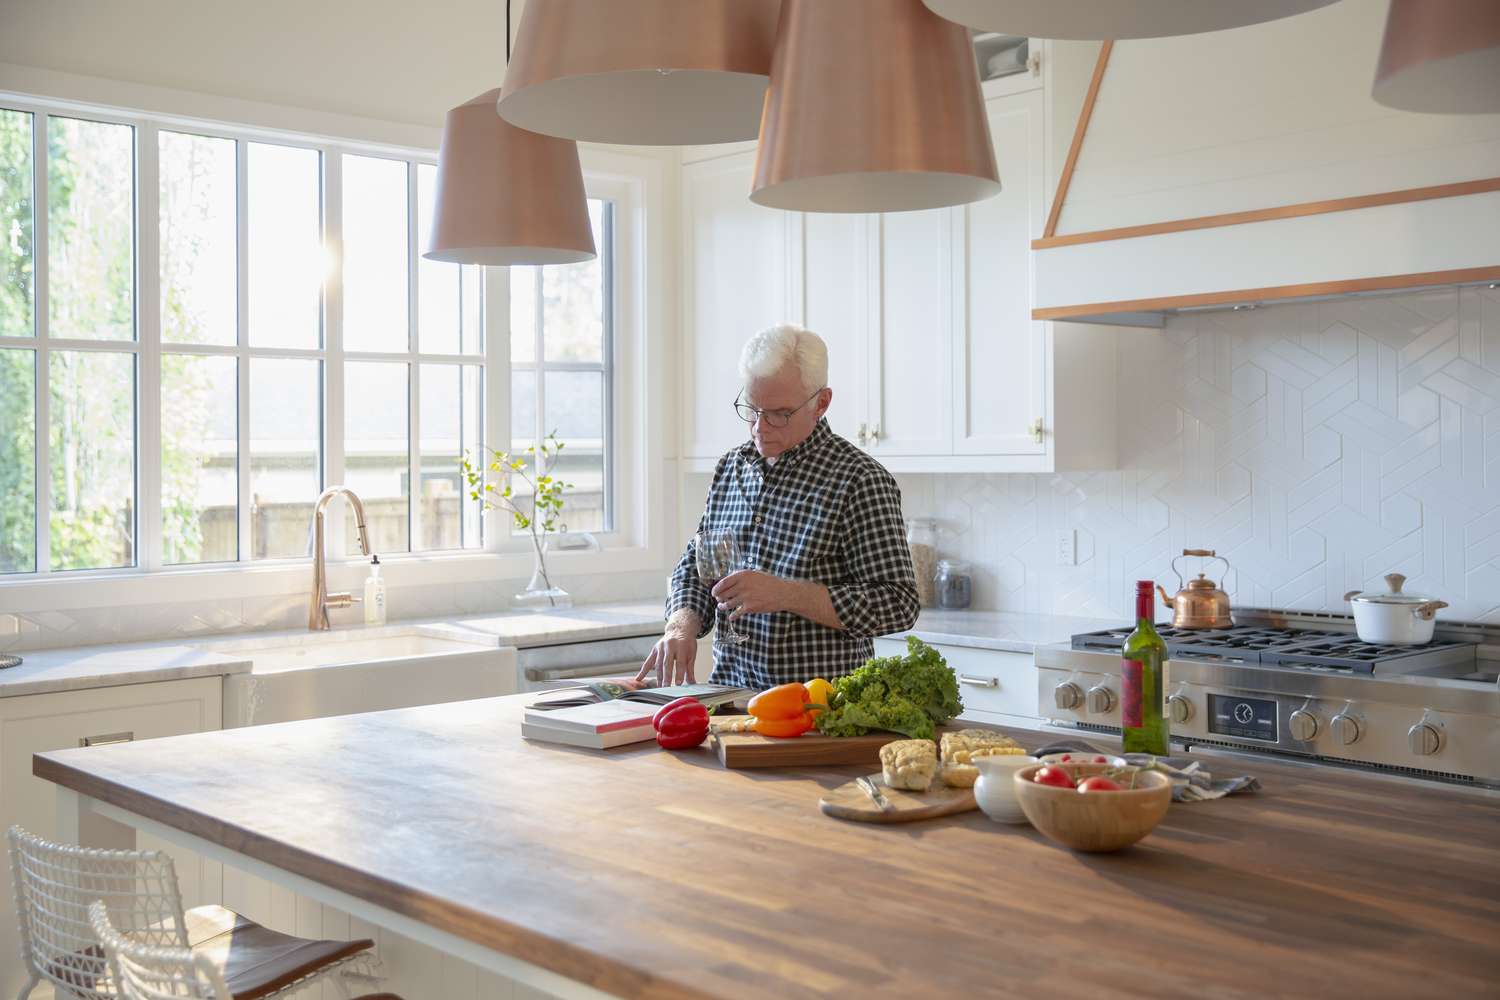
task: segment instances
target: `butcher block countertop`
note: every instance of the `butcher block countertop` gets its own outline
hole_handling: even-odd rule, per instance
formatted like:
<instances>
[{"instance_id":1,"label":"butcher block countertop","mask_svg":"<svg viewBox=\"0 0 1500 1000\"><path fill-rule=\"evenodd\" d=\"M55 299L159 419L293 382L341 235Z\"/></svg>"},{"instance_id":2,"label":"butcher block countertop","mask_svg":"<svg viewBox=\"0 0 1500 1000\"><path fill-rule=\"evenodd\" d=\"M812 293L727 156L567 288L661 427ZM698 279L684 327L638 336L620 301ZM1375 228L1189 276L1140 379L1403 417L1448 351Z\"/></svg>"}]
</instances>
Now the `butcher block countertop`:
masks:
<instances>
[{"instance_id":1,"label":"butcher block countertop","mask_svg":"<svg viewBox=\"0 0 1500 1000\"><path fill-rule=\"evenodd\" d=\"M1206 756L1207 767L1259 776L1263 792L1173 807L1151 837L1117 855L1080 855L1054 845L1029 828L995 825L978 813L889 828L838 821L819 813L818 798L862 769L726 771L706 748L670 754L648 743L606 754L526 742L518 734L525 695L37 754L36 775L609 992L629 997L841 996L1176 997L1478 996L1500 979L1500 796L1258 759ZM1048 737L1010 730L1031 747Z\"/></svg>"}]
</instances>

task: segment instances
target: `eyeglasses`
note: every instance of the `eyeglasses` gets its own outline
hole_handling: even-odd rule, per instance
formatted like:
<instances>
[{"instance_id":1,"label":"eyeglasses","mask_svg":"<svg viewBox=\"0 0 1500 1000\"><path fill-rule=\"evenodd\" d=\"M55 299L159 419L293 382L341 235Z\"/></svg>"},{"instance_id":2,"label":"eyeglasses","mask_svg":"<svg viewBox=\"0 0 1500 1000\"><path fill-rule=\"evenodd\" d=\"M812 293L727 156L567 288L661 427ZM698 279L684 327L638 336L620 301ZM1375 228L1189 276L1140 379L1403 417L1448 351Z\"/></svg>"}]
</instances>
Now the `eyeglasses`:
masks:
<instances>
[{"instance_id":1,"label":"eyeglasses","mask_svg":"<svg viewBox=\"0 0 1500 1000\"><path fill-rule=\"evenodd\" d=\"M819 396L823 389L822 387L793 409L762 409L745 402L737 395L734 407L741 419L752 424L763 418L769 426L776 428L785 427L794 415Z\"/></svg>"}]
</instances>

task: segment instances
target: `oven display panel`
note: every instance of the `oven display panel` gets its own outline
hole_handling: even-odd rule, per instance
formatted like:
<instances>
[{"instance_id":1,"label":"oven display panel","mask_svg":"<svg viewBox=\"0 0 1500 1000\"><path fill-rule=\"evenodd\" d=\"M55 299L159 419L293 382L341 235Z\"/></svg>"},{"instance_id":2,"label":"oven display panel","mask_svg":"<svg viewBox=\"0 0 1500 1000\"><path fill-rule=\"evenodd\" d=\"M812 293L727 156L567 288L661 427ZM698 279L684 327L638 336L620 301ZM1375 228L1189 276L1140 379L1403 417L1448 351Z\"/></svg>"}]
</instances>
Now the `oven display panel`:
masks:
<instances>
[{"instance_id":1,"label":"oven display panel","mask_svg":"<svg viewBox=\"0 0 1500 1000\"><path fill-rule=\"evenodd\" d=\"M1208 694L1209 715L1208 726L1210 732L1227 736L1277 742L1277 703L1273 700Z\"/></svg>"}]
</instances>

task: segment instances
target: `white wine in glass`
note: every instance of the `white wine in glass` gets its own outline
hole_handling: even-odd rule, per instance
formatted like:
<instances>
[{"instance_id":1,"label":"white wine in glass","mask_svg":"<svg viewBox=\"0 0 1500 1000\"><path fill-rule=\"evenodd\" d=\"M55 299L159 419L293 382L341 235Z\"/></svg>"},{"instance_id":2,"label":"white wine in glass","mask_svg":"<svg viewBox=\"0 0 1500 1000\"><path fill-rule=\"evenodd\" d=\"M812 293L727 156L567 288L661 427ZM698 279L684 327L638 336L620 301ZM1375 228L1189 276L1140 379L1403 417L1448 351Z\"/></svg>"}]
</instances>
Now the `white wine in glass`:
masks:
<instances>
[{"instance_id":1,"label":"white wine in glass","mask_svg":"<svg viewBox=\"0 0 1500 1000\"><path fill-rule=\"evenodd\" d=\"M710 529L701 531L695 537L696 568L701 581L711 589L720 579L741 568L742 560L735 529ZM737 644L745 642L747 637L735 629L732 614L725 614L722 636L725 641Z\"/></svg>"}]
</instances>

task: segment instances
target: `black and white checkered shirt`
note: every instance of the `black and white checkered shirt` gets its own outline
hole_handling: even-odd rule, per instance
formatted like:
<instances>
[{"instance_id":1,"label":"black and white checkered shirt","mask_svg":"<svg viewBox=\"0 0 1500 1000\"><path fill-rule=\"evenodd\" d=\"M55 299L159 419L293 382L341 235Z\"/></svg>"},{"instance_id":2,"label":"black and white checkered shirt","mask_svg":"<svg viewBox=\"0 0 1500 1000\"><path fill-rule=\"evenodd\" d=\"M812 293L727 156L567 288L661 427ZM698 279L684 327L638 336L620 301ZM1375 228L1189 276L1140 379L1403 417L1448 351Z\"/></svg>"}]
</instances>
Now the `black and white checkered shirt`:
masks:
<instances>
[{"instance_id":1,"label":"black and white checkered shirt","mask_svg":"<svg viewBox=\"0 0 1500 1000\"><path fill-rule=\"evenodd\" d=\"M715 638L713 680L761 690L783 683L846 675L873 655L872 637L911 628L919 609L913 566L905 536L899 487L887 470L820 420L809 437L768 465L749 441L725 455L716 467L699 530L736 528L746 568L789 579L826 584L843 629L833 629L788 612L743 615L734 625L748 640L738 645ZM702 623L700 638L715 624L717 603L697 573L695 549L691 541L673 573L666 611L668 617L683 607L695 611Z\"/></svg>"}]
</instances>

